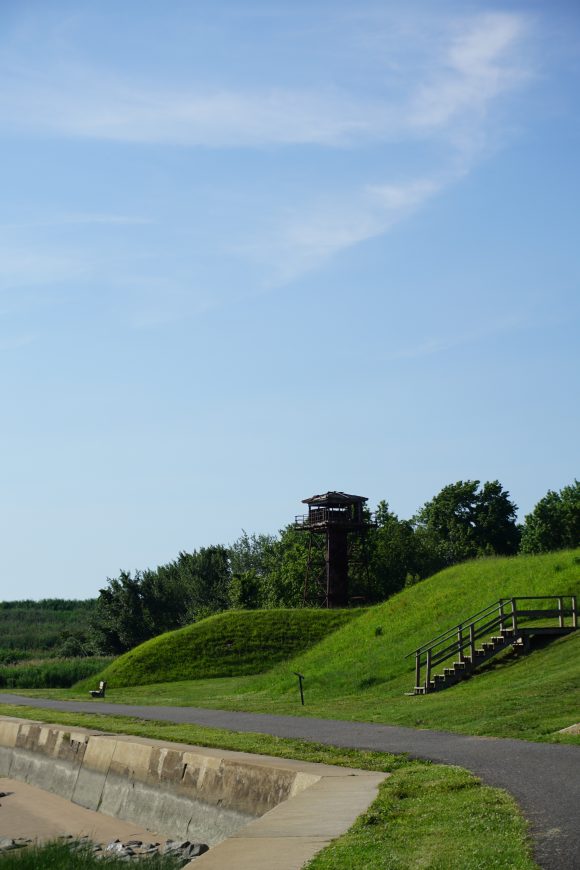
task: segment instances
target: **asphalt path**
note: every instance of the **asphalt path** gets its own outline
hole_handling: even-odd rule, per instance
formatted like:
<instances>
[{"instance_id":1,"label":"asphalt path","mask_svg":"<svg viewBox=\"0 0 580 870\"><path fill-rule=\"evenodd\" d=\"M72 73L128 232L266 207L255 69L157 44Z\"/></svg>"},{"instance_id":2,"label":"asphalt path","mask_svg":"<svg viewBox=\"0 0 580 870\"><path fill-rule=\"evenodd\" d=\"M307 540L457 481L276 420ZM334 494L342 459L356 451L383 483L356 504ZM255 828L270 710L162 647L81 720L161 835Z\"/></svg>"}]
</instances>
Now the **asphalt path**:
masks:
<instances>
[{"instance_id":1,"label":"asphalt path","mask_svg":"<svg viewBox=\"0 0 580 870\"><path fill-rule=\"evenodd\" d=\"M250 713L187 707L147 706L116 704L100 701L80 702L30 698L9 694L0 694L0 702L39 707L63 711L111 714L143 719L195 724L243 732L255 732L289 738L295 738L338 746L394 753L405 753L414 758L461 766L470 770L488 784L506 789L515 797L531 825L536 861L544 870L580 870L580 746L535 743L521 740L466 736L447 732L413 729L368 723Z\"/></svg>"}]
</instances>

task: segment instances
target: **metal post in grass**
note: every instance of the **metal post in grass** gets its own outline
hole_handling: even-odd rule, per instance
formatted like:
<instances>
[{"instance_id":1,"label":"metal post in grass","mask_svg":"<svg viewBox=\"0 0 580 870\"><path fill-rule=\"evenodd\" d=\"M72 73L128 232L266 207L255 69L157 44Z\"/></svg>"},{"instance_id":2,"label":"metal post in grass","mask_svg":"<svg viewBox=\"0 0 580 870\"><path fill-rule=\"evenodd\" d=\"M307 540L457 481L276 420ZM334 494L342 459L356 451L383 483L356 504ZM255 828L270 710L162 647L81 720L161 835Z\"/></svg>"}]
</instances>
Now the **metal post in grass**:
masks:
<instances>
[{"instance_id":1,"label":"metal post in grass","mask_svg":"<svg viewBox=\"0 0 580 870\"><path fill-rule=\"evenodd\" d=\"M505 627L504 620L504 606L503 599L499 599L499 625L500 631L503 631Z\"/></svg>"},{"instance_id":2,"label":"metal post in grass","mask_svg":"<svg viewBox=\"0 0 580 870\"><path fill-rule=\"evenodd\" d=\"M457 631L458 655L458 662L464 662L463 645L463 631L462 624L459 624Z\"/></svg>"},{"instance_id":3,"label":"metal post in grass","mask_svg":"<svg viewBox=\"0 0 580 870\"><path fill-rule=\"evenodd\" d=\"M415 685L417 688L420 686L421 672L421 654L418 650L416 653L415 680Z\"/></svg>"},{"instance_id":4,"label":"metal post in grass","mask_svg":"<svg viewBox=\"0 0 580 870\"><path fill-rule=\"evenodd\" d=\"M578 628L578 616L577 603L577 599L574 594L571 598L572 622L572 626L575 630Z\"/></svg>"},{"instance_id":5,"label":"metal post in grass","mask_svg":"<svg viewBox=\"0 0 580 870\"><path fill-rule=\"evenodd\" d=\"M299 686L301 701L301 703L304 707L304 698L303 685L304 675L301 674L297 672L292 672L298 677L299 682Z\"/></svg>"},{"instance_id":6,"label":"metal post in grass","mask_svg":"<svg viewBox=\"0 0 580 870\"><path fill-rule=\"evenodd\" d=\"M430 691L431 673L431 649L428 649L426 653L426 667L425 690L426 692Z\"/></svg>"},{"instance_id":7,"label":"metal post in grass","mask_svg":"<svg viewBox=\"0 0 580 870\"><path fill-rule=\"evenodd\" d=\"M558 611L559 627L562 628L564 627L564 613L563 598L558 596Z\"/></svg>"},{"instance_id":8,"label":"metal post in grass","mask_svg":"<svg viewBox=\"0 0 580 870\"><path fill-rule=\"evenodd\" d=\"M472 667L475 663L475 628L473 622L469 626L469 640L471 661Z\"/></svg>"}]
</instances>

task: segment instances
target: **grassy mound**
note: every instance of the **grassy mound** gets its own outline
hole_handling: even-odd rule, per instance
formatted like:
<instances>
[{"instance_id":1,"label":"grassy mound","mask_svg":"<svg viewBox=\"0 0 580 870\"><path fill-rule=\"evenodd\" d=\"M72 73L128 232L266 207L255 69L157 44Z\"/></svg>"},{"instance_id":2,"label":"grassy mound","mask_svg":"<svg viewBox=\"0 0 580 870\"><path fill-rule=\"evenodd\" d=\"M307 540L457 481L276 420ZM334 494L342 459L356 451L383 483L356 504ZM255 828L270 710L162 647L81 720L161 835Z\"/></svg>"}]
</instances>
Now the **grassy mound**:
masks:
<instances>
[{"instance_id":1,"label":"grassy mound","mask_svg":"<svg viewBox=\"0 0 580 870\"><path fill-rule=\"evenodd\" d=\"M518 660L508 654L491 662L470 680L442 692L423 697L404 697L414 684L414 657L405 658L407 653L501 597L570 594L580 595L580 549L537 556L486 559L455 566L403 591L291 661L292 668L279 668L245 683L240 703L246 709L263 704L263 696L271 697L270 710L282 710L295 700L293 669L306 675L305 686L310 715L363 719L433 728L441 727L469 732L529 736L548 733L576 722L580 697L580 631L559 639ZM216 699L216 706L224 706L224 699Z\"/></svg>"},{"instance_id":2,"label":"grassy mound","mask_svg":"<svg viewBox=\"0 0 580 870\"><path fill-rule=\"evenodd\" d=\"M109 688L196 679L253 674L259 673L319 642L322 638L361 615L361 610L324 611L307 609L281 610L231 611L210 617L190 626L158 636L142 644L119 657L96 678L107 680ZM85 688L88 681L83 681L78 688Z\"/></svg>"},{"instance_id":3,"label":"grassy mound","mask_svg":"<svg viewBox=\"0 0 580 870\"><path fill-rule=\"evenodd\" d=\"M414 684L414 658L405 658L408 653L500 598L551 595L580 595L580 549L535 556L480 559L451 567L412 587L405 589L382 604L367 610L360 618L299 657L293 663L294 669L310 675L309 684L312 690L340 697L379 685L382 693L410 691Z\"/></svg>"},{"instance_id":4,"label":"grassy mound","mask_svg":"<svg viewBox=\"0 0 580 870\"><path fill-rule=\"evenodd\" d=\"M449 689L423 697L405 697L414 685L414 660L404 655L501 597L531 595L580 594L580 549L537 556L477 560L450 568L364 612L305 651L263 673L277 659L255 647L254 675L215 679L194 679L168 684L155 677L153 669L140 675L141 685L130 691L114 689L109 696L112 701L151 704L172 704L361 720L481 734L575 741L552 734L577 721L580 698L580 631L559 639L519 659L506 655L490 662L470 680ZM305 674L306 707L300 707L294 670ZM260 613L246 613L248 636L254 621L263 618ZM73 697L73 693L62 690L61 697Z\"/></svg>"}]
</instances>

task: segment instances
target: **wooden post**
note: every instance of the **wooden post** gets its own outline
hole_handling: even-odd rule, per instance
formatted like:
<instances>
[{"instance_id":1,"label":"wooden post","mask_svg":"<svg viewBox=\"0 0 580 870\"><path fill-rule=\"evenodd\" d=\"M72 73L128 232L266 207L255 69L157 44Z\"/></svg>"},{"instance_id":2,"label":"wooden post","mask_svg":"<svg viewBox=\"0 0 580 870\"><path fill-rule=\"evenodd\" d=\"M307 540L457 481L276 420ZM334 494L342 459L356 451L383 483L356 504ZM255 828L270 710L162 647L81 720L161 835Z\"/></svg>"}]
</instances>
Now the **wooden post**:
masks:
<instances>
[{"instance_id":1,"label":"wooden post","mask_svg":"<svg viewBox=\"0 0 580 870\"><path fill-rule=\"evenodd\" d=\"M469 638L471 659L472 667L475 663L475 628L472 622L469 627Z\"/></svg>"},{"instance_id":2,"label":"wooden post","mask_svg":"<svg viewBox=\"0 0 580 870\"><path fill-rule=\"evenodd\" d=\"M517 620L516 599L512 597L511 602L512 629L515 635L517 629Z\"/></svg>"},{"instance_id":3,"label":"wooden post","mask_svg":"<svg viewBox=\"0 0 580 870\"><path fill-rule=\"evenodd\" d=\"M463 636L462 625L459 623L457 635L458 639L458 661L462 662L464 661L463 648Z\"/></svg>"},{"instance_id":4,"label":"wooden post","mask_svg":"<svg viewBox=\"0 0 580 870\"><path fill-rule=\"evenodd\" d=\"M431 673L431 650L429 649L426 654L426 671L425 688L426 692L430 691Z\"/></svg>"},{"instance_id":5,"label":"wooden post","mask_svg":"<svg viewBox=\"0 0 580 870\"><path fill-rule=\"evenodd\" d=\"M504 621L504 608L503 599L499 599L499 622L500 634L502 630L503 631L505 626Z\"/></svg>"},{"instance_id":6,"label":"wooden post","mask_svg":"<svg viewBox=\"0 0 580 870\"><path fill-rule=\"evenodd\" d=\"M562 597L558 597L559 625L560 629L564 627L563 601Z\"/></svg>"},{"instance_id":7,"label":"wooden post","mask_svg":"<svg viewBox=\"0 0 580 870\"><path fill-rule=\"evenodd\" d=\"M571 596L572 612L572 627L576 629L578 626L578 616L577 603L577 599L575 595Z\"/></svg>"},{"instance_id":8,"label":"wooden post","mask_svg":"<svg viewBox=\"0 0 580 870\"><path fill-rule=\"evenodd\" d=\"M417 651L416 656L415 686L418 687L420 686L421 670L421 654Z\"/></svg>"}]
</instances>

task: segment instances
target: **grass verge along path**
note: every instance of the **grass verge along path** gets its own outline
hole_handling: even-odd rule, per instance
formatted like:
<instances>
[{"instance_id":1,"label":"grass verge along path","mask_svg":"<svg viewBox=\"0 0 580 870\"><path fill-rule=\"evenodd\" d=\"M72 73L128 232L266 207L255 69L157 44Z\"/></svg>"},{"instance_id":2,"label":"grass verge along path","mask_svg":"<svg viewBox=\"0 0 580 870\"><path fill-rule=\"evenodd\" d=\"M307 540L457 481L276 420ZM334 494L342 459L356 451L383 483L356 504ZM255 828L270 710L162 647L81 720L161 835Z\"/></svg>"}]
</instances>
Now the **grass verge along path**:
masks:
<instances>
[{"instance_id":1,"label":"grass verge along path","mask_svg":"<svg viewBox=\"0 0 580 870\"><path fill-rule=\"evenodd\" d=\"M0 714L170 741L242 751L391 773L373 804L349 831L317 856L309 866L314 870L411 870L428 867L432 870L478 870L490 868L501 870L531 870L538 866L533 860L527 826L514 800L504 791L483 785L475 776L457 767L436 765L421 761L412 761L401 755L344 748L247 732L243 733L221 729L133 719L129 717L71 713L1 704Z\"/></svg>"}]
</instances>

